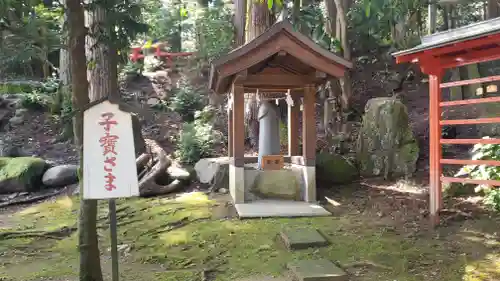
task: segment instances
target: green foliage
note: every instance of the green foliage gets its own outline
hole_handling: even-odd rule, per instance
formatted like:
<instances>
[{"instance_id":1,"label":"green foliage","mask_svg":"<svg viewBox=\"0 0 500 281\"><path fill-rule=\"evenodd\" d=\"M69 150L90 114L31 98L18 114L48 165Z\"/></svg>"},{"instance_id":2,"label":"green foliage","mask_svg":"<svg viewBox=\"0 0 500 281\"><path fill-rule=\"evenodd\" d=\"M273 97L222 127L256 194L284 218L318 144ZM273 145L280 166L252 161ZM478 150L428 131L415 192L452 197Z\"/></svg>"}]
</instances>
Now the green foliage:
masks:
<instances>
[{"instance_id":1,"label":"green foliage","mask_svg":"<svg viewBox=\"0 0 500 281\"><path fill-rule=\"evenodd\" d=\"M11 73L17 75L21 74L26 75L34 75L33 63L38 64L51 64L48 58L49 54L61 48L61 44L60 40L62 9L56 6L44 6L41 1L6 1L0 1L0 31L3 35L0 41L0 73Z\"/></svg>"},{"instance_id":2,"label":"green foliage","mask_svg":"<svg viewBox=\"0 0 500 281\"><path fill-rule=\"evenodd\" d=\"M308 36L316 43L326 49L330 50L334 52L341 52L341 45L339 40L331 36L327 31L326 26L328 22L325 9L323 5L317 4L313 4L307 6L301 7L299 15L297 19L293 19L292 13L290 13L289 20L292 22L295 29Z\"/></svg>"},{"instance_id":3,"label":"green foliage","mask_svg":"<svg viewBox=\"0 0 500 281\"><path fill-rule=\"evenodd\" d=\"M207 106L206 106L201 110L195 112L194 117L197 120L203 123L211 123L212 121L215 117L217 113L217 109L210 105L209 105Z\"/></svg>"},{"instance_id":4,"label":"green foliage","mask_svg":"<svg viewBox=\"0 0 500 281\"><path fill-rule=\"evenodd\" d=\"M234 27L232 23L232 10L223 6L219 7L207 8L196 21L197 33L197 43L198 55L208 61L211 61L228 52L231 50L234 40Z\"/></svg>"},{"instance_id":5,"label":"green foliage","mask_svg":"<svg viewBox=\"0 0 500 281\"><path fill-rule=\"evenodd\" d=\"M214 132L213 127L211 124L203 122L204 120L200 119L190 123L185 123L178 143L176 153L175 151L176 156L182 163L193 164L202 158L214 156L213 147L216 141L216 136Z\"/></svg>"},{"instance_id":6,"label":"green foliage","mask_svg":"<svg viewBox=\"0 0 500 281\"><path fill-rule=\"evenodd\" d=\"M179 87L174 95L171 99L171 109L181 115L183 121L190 122L194 120L195 112L203 108L202 96L200 92L190 85L186 78L182 78L179 82Z\"/></svg>"},{"instance_id":7,"label":"green foliage","mask_svg":"<svg viewBox=\"0 0 500 281\"><path fill-rule=\"evenodd\" d=\"M120 72L119 76L120 78L133 77L142 75L142 73L144 69L144 64L141 62L136 62L128 61L123 67Z\"/></svg>"},{"instance_id":8,"label":"green foliage","mask_svg":"<svg viewBox=\"0 0 500 281\"><path fill-rule=\"evenodd\" d=\"M20 93L29 92L33 91L34 87L32 85L19 83L3 83L5 84L0 84L0 95L5 94L15 94Z\"/></svg>"},{"instance_id":9,"label":"green foliage","mask_svg":"<svg viewBox=\"0 0 500 281\"><path fill-rule=\"evenodd\" d=\"M468 176L469 178L481 180L500 180L500 167L485 165L466 165L454 176ZM500 161L500 145L496 144L476 144L472 151L473 155L471 160L493 160ZM500 212L500 188L488 185L479 185L475 188L477 192L483 192L485 195L484 203L490 206L497 211Z\"/></svg>"},{"instance_id":10,"label":"green foliage","mask_svg":"<svg viewBox=\"0 0 500 281\"><path fill-rule=\"evenodd\" d=\"M60 80L55 77L55 75L45 80L47 81L42 82L40 86L35 87L29 91L20 93L18 92L21 96L21 104L24 108L36 110L50 110L53 112L60 112L61 108L60 107L64 104L64 100L60 100ZM66 104L67 107L67 101Z\"/></svg>"},{"instance_id":11,"label":"green foliage","mask_svg":"<svg viewBox=\"0 0 500 281\"><path fill-rule=\"evenodd\" d=\"M423 29L422 15L428 6L422 1L394 0L364 0L359 5L354 5L349 15L350 23L354 36L354 45L359 51L364 51L381 46L393 45L399 48L408 48L418 43Z\"/></svg>"}]
</instances>

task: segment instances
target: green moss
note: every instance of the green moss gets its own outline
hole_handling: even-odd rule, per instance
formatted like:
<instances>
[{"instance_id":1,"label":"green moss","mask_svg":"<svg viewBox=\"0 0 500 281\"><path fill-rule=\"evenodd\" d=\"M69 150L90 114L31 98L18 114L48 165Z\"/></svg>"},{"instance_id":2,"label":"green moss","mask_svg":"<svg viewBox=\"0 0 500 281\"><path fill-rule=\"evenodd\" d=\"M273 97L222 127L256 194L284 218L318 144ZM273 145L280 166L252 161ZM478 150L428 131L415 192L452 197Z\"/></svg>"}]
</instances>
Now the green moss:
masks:
<instances>
[{"instance_id":1,"label":"green moss","mask_svg":"<svg viewBox=\"0 0 500 281\"><path fill-rule=\"evenodd\" d=\"M33 157L15 157L17 158L0 157L0 182L10 180L14 180L25 186L27 190L34 190L40 186L41 182L41 178L46 168L46 163L42 159Z\"/></svg>"},{"instance_id":2,"label":"green moss","mask_svg":"<svg viewBox=\"0 0 500 281\"><path fill-rule=\"evenodd\" d=\"M359 174L357 168L345 158L343 156L335 154L320 153L316 155L316 173L318 182L325 184L345 184L351 182L357 178Z\"/></svg>"},{"instance_id":3,"label":"green moss","mask_svg":"<svg viewBox=\"0 0 500 281\"><path fill-rule=\"evenodd\" d=\"M119 245L129 245L130 251L126 254L122 254L120 262L121 280L188 281L204 280L201 271L209 270L210 280L226 281L258 275L279 275L283 273L285 264L298 259L325 258L347 264L356 261L370 261L380 264L380 268L365 267L356 280L395 280L406 281L427 280L431 281L444 280L499 280L500 270L500 260L499 245L493 233L497 223L492 219L484 218L466 221L460 228L437 239L437 233L410 238L383 226L380 220L364 214L348 214L329 217L240 220L211 220L211 210L217 203L210 200L202 193L189 193L175 199L156 198L152 199L128 199L118 200ZM21 239L0 241L0 251L9 249L0 259L0 276L16 281L33 281L50 277L56 279L77 280L78 269L77 232L68 238L57 241L41 239ZM34 206L14 215L14 220L22 223L20 227L53 228L59 225L77 223L78 199L63 197L58 200ZM280 245L276 238L281 229L306 228L317 229L323 233L330 242L330 246L290 252ZM106 276L110 274L109 238L106 201L99 204L99 231L103 270Z\"/></svg>"}]
</instances>

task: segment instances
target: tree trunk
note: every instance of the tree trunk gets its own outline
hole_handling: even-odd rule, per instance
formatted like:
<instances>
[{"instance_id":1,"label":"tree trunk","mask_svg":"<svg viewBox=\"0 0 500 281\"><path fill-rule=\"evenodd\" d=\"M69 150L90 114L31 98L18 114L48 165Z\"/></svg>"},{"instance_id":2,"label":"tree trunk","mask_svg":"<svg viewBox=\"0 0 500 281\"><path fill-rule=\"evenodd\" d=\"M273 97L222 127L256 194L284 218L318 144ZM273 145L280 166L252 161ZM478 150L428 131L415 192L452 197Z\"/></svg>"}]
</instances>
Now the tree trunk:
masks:
<instances>
[{"instance_id":1,"label":"tree trunk","mask_svg":"<svg viewBox=\"0 0 500 281\"><path fill-rule=\"evenodd\" d=\"M84 10L79 0L66 0L68 14L69 46L71 62L71 75L73 98L72 97L73 108L81 110L89 103L87 75L87 65L85 53L85 37L86 33L84 15ZM98 246L97 225L97 200L81 200L79 219L79 240L80 262L80 281L103 281L100 259L100 254ZM74 124L75 144L77 145L80 156L80 183L84 182L81 178L82 171L83 155L83 112L80 111L74 118Z\"/></svg>"},{"instance_id":2,"label":"tree trunk","mask_svg":"<svg viewBox=\"0 0 500 281\"><path fill-rule=\"evenodd\" d=\"M428 34L432 34L435 33L436 29L437 11L437 6L436 4L431 2L428 6Z\"/></svg>"},{"instance_id":3,"label":"tree trunk","mask_svg":"<svg viewBox=\"0 0 500 281\"><path fill-rule=\"evenodd\" d=\"M500 16L500 12L498 0L488 0L487 3L487 18L490 19L496 18Z\"/></svg>"},{"instance_id":4,"label":"tree trunk","mask_svg":"<svg viewBox=\"0 0 500 281\"><path fill-rule=\"evenodd\" d=\"M336 78L332 78L326 83L324 88L323 103L323 117L322 115L325 137L329 137L331 133L335 134L338 133L338 124L339 119L333 116L334 107L333 107L336 102L332 102L338 99L338 96L335 94L341 92L339 85ZM338 24L337 23L337 9L334 0L326 0L325 4L327 15L326 32L332 37L336 37ZM332 131L332 123L335 129L336 130ZM337 111L337 116L339 113Z\"/></svg>"},{"instance_id":5,"label":"tree trunk","mask_svg":"<svg viewBox=\"0 0 500 281\"><path fill-rule=\"evenodd\" d=\"M340 40L342 48L343 56L346 60L351 60L351 52L348 38L347 37L347 13L349 10L351 1L347 0L335 0L335 4L337 11L337 31L338 29L337 38ZM350 101L352 94L352 85L350 72L346 70L345 76L339 79L342 91L341 104L342 132L347 133L346 115L350 109Z\"/></svg>"},{"instance_id":6,"label":"tree trunk","mask_svg":"<svg viewBox=\"0 0 500 281\"><path fill-rule=\"evenodd\" d=\"M71 100L71 72L69 44L68 36L63 37L63 48L60 49L59 66L59 76L61 83L60 91L58 93L58 106L57 110L63 109L64 106L66 106L65 102ZM62 139L66 140L72 137L73 133L72 124L69 122L64 122L61 137ZM67 30L68 26L68 11L66 8L64 15L63 30ZM65 5L65 0L63 0L61 4Z\"/></svg>"},{"instance_id":7,"label":"tree trunk","mask_svg":"<svg viewBox=\"0 0 500 281\"><path fill-rule=\"evenodd\" d=\"M246 41L248 43L271 27L275 20L274 14L268 8L267 1L259 2L261 1L249 1L249 8L247 18L247 23L248 29ZM247 130L252 146L256 148L258 144L259 125L258 116L258 104L256 98L253 97L247 101L246 109L246 114L245 118Z\"/></svg>"},{"instance_id":8,"label":"tree trunk","mask_svg":"<svg viewBox=\"0 0 500 281\"><path fill-rule=\"evenodd\" d=\"M235 47L242 46L245 42L245 25L246 17L247 1L245 0L235 0L235 13L234 17L235 35Z\"/></svg>"}]
</instances>

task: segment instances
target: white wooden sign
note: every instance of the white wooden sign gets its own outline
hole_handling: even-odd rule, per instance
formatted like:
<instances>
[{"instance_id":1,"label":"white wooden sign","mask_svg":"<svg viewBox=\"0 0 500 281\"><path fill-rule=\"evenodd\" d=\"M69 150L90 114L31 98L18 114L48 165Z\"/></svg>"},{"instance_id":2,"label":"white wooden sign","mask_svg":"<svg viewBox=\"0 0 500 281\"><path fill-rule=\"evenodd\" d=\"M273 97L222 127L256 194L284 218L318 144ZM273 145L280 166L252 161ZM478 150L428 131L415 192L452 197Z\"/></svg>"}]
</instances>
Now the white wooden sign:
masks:
<instances>
[{"instance_id":1,"label":"white wooden sign","mask_svg":"<svg viewBox=\"0 0 500 281\"><path fill-rule=\"evenodd\" d=\"M83 178L83 199L109 199L114 198L138 196L139 194L138 182L131 114L126 112L121 111L117 105L106 100L88 109L84 113L84 133Z\"/></svg>"}]
</instances>

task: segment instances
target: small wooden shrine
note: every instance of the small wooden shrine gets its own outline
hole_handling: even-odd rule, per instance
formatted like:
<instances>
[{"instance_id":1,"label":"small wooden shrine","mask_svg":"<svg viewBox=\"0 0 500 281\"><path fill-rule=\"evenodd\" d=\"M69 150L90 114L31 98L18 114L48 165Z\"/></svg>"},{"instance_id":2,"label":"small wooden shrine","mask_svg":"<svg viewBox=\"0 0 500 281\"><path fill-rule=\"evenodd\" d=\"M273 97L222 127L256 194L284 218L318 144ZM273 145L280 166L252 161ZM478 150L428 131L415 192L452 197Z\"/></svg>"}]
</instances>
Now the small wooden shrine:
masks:
<instances>
[{"instance_id":1,"label":"small wooden shrine","mask_svg":"<svg viewBox=\"0 0 500 281\"><path fill-rule=\"evenodd\" d=\"M288 105L288 155L265 155L266 162L263 166L268 166L270 170L277 170L283 162L301 167L302 171L302 195L299 201L316 202L315 166L316 142L315 99L317 85L324 82L329 77L343 77L347 69L352 68L352 63L317 45L309 38L294 30L289 22L283 21L275 24L265 32L253 40L215 61L211 65L209 86L211 90L218 94L230 94L228 105L228 153L231 160L229 176L230 192L235 203L239 204L248 202L245 191L251 184L253 175L244 168L246 164L257 162L257 157L245 157L244 144L245 133L244 120L244 101L246 93L258 93L260 100L269 100L286 97ZM302 136L299 136L300 117L302 117ZM302 154L299 150L299 140L302 140Z\"/></svg>"},{"instance_id":2,"label":"small wooden shrine","mask_svg":"<svg viewBox=\"0 0 500 281\"><path fill-rule=\"evenodd\" d=\"M443 206L442 193L442 183L458 183L481 184L495 186L500 186L500 180L484 180L443 176L442 165L477 165L500 166L500 161L488 160L444 159L442 153L442 145L500 144L500 139L441 139L441 126L470 125L500 123L500 117L495 117L449 120L443 120L441 116L444 108L475 104L495 103L500 101L500 96L471 99L442 101L443 89L500 81L500 75L467 80L442 83L445 72L449 69L468 65L496 60L500 60L500 17L451 30L437 33L423 37L422 44L411 49L398 52L393 54L396 58L397 63L418 63L423 73L429 74L429 144L430 150L429 165L430 183L429 190L430 198L429 202L431 223L435 225L439 224L439 213ZM496 84L489 84L487 91L496 92Z\"/></svg>"}]
</instances>

